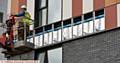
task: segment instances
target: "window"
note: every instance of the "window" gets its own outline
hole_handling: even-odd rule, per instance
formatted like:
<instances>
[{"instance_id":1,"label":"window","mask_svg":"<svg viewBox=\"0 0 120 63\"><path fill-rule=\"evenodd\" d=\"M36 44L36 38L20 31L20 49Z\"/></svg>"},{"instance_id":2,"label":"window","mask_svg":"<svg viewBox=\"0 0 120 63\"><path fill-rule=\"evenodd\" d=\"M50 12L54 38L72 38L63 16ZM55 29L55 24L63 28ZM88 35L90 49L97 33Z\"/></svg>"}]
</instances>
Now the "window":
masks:
<instances>
[{"instance_id":1,"label":"window","mask_svg":"<svg viewBox=\"0 0 120 63\"><path fill-rule=\"evenodd\" d=\"M3 13L0 13L0 23L4 22L3 21Z\"/></svg>"},{"instance_id":2,"label":"window","mask_svg":"<svg viewBox=\"0 0 120 63\"><path fill-rule=\"evenodd\" d=\"M41 42L39 40L39 36L35 36L35 43L34 43L36 48L37 47L40 45L37 43Z\"/></svg>"},{"instance_id":3,"label":"window","mask_svg":"<svg viewBox=\"0 0 120 63\"><path fill-rule=\"evenodd\" d=\"M58 47L60 48L51 49L43 52L40 51L39 53L37 50L37 54L35 56L36 60L40 60L40 62L38 63L62 63L62 47Z\"/></svg>"},{"instance_id":4,"label":"window","mask_svg":"<svg viewBox=\"0 0 120 63\"><path fill-rule=\"evenodd\" d=\"M82 25L81 20L81 16L79 17L74 18L73 23L74 24L73 27L73 37L77 37L82 35Z\"/></svg>"},{"instance_id":5,"label":"window","mask_svg":"<svg viewBox=\"0 0 120 63\"><path fill-rule=\"evenodd\" d=\"M39 19L43 22L38 24L40 25L46 25L47 15L47 9L42 9L44 10L41 10L40 14L39 14L41 19Z\"/></svg>"},{"instance_id":6,"label":"window","mask_svg":"<svg viewBox=\"0 0 120 63\"><path fill-rule=\"evenodd\" d=\"M44 36L44 45L51 44L52 42L52 34L53 28L52 30L52 25L48 25L44 27L45 31Z\"/></svg>"},{"instance_id":7,"label":"window","mask_svg":"<svg viewBox=\"0 0 120 63\"><path fill-rule=\"evenodd\" d=\"M40 2L39 7L42 8L46 7L47 0L40 0L39 2L39 4Z\"/></svg>"},{"instance_id":8,"label":"window","mask_svg":"<svg viewBox=\"0 0 120 63\"><path fill-rule=\"evenodd\" d=\"M83 14L93 11L93 6L94 2L93 4L94 0L82 0L83 12Z\"/></svg>"},{"instance_id":9,"label":"window","mask_svg":"<svg viewBox=\"0 0 120 63\"><path fill-rule=\"evenodd\" d=\"M35 21L35 27L46 25L47 21L47 11L48 7L47 6L47 1L49 0L35 0L35 19L36 23Z\"/></svg>"},{"instance_id":10,"label":"window","mask_svg":"<svg viewBox=\"0 0 120 63\"><path fill-rule=\"evenodd\" d=\"M45 63L46 55L45 57L46 53L44 52L42 52L38 55L37 60L40 60L39 63Z\"/></svg>"},{"instance_id":11,"label":"window","mask_svg":"<svg viewBox=\"0 0 120 63\"><path fill-rule=\"evenodd\" d=\"M64 40L72 38L72 30L71 23L71 19L67 19L69 20L63 21L63 31L62 36L62 40Z\"/></svg>"},{"instance_id":12,"label":"window","mask_svg":"<svg viewBox=\"0 0 120 63\"><path fill-rule=\"evenodd\" d=\"M95 12L95 31L100 31L105 29L105 20L104 13L104 9L96 11Z\"/></svg>"},{"instance_id":13,"label":"window","mask_svg":"<svg viewBox=\"0 0 120 63\"><path fill-rule=\"evenodd\" d=\"M53 35L53 42L60 42L61 40L61 29L62 27L61 22L58 22L54 24L54 28Z\"/></svg>"},{"instance_id":14,"label":"window","mask_svg":"<svg viewBox=\"0 0 120 63\"><path fill-rule=\"evenodd\" d=\"M61 19L61 0L48 0L48 24L58 21L62 20Z\"/></svg>"},{"instance_id":15,"label":"window","mask_svg":"<svg viewBox=\"0 0 120 63\"><path fill-rule=\"evenodd\" d=\"M84 35L89 33L93 33L93 12L89 12L91 13L84 14L84 18L83 29L83 33Z\"/></svg>"},{"instance_id":16,"label":"window","mask_svg":"<svg viewBox=\"0 0 120 63\"><path fill-rule=\"evenodd\" d=\"M36 48L42 46L43 44L43 34L44 36L43 31L43 27L38 27L40 28L36 28L35 31L35 43L36 47L35 45Z\"/></svg>"},{"instance_id":17,"label":"window","mask_svg":"<svg viewBox=\"0 0 120 63\"><path fill-rule=\"evenodd\" d=\"M51 63L62 63L62 48L55 48L57 49L48 50L48 62Z\"/></svg>"}]
</instances>

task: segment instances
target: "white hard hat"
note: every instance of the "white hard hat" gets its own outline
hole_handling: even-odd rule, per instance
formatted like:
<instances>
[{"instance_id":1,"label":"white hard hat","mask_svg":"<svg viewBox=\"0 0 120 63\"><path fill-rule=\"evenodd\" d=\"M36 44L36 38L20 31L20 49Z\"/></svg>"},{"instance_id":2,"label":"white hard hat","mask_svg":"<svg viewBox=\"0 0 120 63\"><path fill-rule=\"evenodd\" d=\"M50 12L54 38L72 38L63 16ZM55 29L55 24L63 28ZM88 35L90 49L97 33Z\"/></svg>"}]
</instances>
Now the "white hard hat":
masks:
<instances>
[{"instance_id":1,"label":"white hard hat","mask_svg":"<svg viewBox=\"0 0 120 63\"><path fill-rule=\"evenodd\" d=\"M22 5L21 8L26 8L26 5Z\"/></svg>"}]
</instances>

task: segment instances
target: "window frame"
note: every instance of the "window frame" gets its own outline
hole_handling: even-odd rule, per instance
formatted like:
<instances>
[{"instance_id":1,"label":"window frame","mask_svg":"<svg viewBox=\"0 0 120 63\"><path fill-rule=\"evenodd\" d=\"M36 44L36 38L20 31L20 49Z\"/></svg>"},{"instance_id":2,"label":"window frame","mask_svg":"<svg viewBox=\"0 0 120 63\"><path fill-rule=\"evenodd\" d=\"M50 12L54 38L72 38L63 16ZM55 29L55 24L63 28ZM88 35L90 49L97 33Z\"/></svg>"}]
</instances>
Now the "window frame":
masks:
<instances>
[{"instance_id":1,"label":"window frame","mask_svg":"<svg viewBox=\"0 0 120 63\"><path fill-rule=\"evenodd\" d=\"M95 13L95 24L94 23L95 26L95 32L105 30L105 13L104 9L99 9L101 10L96 10ZM104 19L104 24L104 29L100 28L103 27L102 25L103 25L102 23L103 21L100 19ZM97 24L96 21L98 21L98 25L96 25ZM97 29L96 26L97 26L99 27Z\"/></svg>"},{"instance_id":2,"label":"window frame","mask_svg":"<svg viewBox=\"0 0 120 63\"><path fill-rule=\"evenodd\" d=\"M40 0L35 0L35 21L38 21L36 22L35 23L35 27L38 27L46 25L48 22L48 0L46 0L46 6L41 8L40 7ZM42 11L45 10L46 8L46 21L44 25L42 19L42 14L43 14ZM38 13L42 12L41 13L41 14ZM39 18L40 16L41 18L41 19Z\"/></svg>"},{"instance_id":3,"label":"window frame","mask_svg":"<svg viewBox=\"0 0 120 63\"><path fill-rule=\"evenodd\" d=\"M0 23L3 23L3 14L4 13L0 12Z\"/></svg>"}]
</instances>

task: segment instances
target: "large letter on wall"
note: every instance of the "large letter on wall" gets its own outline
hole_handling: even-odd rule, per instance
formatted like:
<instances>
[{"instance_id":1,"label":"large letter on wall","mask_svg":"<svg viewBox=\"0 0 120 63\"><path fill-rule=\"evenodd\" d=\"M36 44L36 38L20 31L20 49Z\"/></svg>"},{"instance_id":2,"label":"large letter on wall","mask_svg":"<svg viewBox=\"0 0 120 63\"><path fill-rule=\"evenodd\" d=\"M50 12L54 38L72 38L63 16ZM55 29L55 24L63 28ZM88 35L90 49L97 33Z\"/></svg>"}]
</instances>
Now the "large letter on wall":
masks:
<instances>
[{"instance_id":1,"label":"large letter on wall","mask_svg":"<svg viewBox=\"0 0 120 63\"><path fill-rule=\"evenodd\" d=\"M72 0L63 0L63 20L67 19L72 17Z\"/></svg>"},{"instance_id":2,"label":"large letter on wall","mask_svg":"<svg viewBox=\"0 0 120 63\"><path fill-rule=\"evenodd\" d=\"M105 9L105 27L107 30L110 29L117 27L117 6L115 5L107 7Z\"/></svg>"},{"instance_id":3,"label":"large letter on wall","mask_svg":"<svg viewBox=\"0 0 120 63\"><path fill-rule=\"evenodd\" d=\"M93 11L93 0L83 0L83 14Z\"/></svg>"}]
</instances>

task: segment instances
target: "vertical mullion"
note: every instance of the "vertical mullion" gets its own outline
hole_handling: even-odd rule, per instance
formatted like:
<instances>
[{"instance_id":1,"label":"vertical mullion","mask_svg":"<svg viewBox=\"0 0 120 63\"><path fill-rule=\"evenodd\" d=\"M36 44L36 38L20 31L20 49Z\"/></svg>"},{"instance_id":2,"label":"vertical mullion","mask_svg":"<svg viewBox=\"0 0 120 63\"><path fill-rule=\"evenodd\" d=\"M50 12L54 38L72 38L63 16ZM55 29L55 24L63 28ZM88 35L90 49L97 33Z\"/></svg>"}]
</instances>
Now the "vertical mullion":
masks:
<instances>
[{"instance_id":1,"label":"vertical mullion","mask_svg":"<svg viewBox=\"0 0 120 63\"><path fill-rule=\"evenodd\" d=\"M57 40L60 38L58 37L59 35L59 29L57 32Z\"/></svg>"},{"instance_id":2,"label":"vertical mullion","mask_svg":"<svg viewBox=\"0 0 120 63\"><path fill-rule=\"evenodd\" d=\"M53 36L54 28L54 24L52 24L52 44L53 42Z\"/></svg>"},{"instance_id":3,"label":"vertical mullion","mask_svg":"<svg viewBox=\"0 0 120 63\"><path fill-rule=\"evenodd\" d=\"M82 37L84 34L84 15L82 15L82 19L81 23L82 27Z\"/></svg>"},{"instance_id":4,"label":"vertical mullion","mask_svg":"<svg viewBox=\"0 0 120 63\"><path fill-rule=\"evenodd\" d=\"M95 31L95 10L93 13L93 34Z\"/></svg>"},{"instance_id":5,"label":"vertical mullion","mask_svg":"<svg viewBox=\"0 0 120 63\"><path fill-rule=\"evenodd\" d=\"M43 41L42 45L44 46L44 39L45 35L44 37L45 31L45 27L43 27Z\"/></svg>"},{"instance_id":6,"label":"vertical mullion","mask_svg":"<svg viewBox=\"0 0 120 63\"><path fill-rule=\"evenodd\" d=\"M48 2L50 1L46 0L46 8L47 10L46 15L47 13L46 18L46 24L48 24L48 4L49 6Z\"/></svg>"},{"instance_id":7,"label":"vertical mullion","mask_svg":"<svg viewBox=\"0 0 120 63\"><path fill-rule=\"evenodd\" d=\"M72 35L72 39L73 37L73 18L71 18L71 27L72 33L71 31Z\"/></svg>"},{"instance_id":8,"label":"vertical mullion","mask_svg":"<svg viewBox=\"0 0 120 63\"><path fill-rule=\"evenodd\" d=\"M88 23L88 32L86 33L89 33L90 29L90 21L86 22Z\"/></svg>"},{"instance_id":9,"label":"vertical mullion","mask_svg":"<svg viewBox=\"0 0 120 63\"><path fill-rule=\"evenodd\" d=\"M61 41L63 41L63 37L62 39L63 33L62 34L63 31L63 0L61 0Z\"/></svg>"},{"instance_id":10,"label":"vertical mullion","mask_svg":"<svg viewBox=\"0 0 120 63\"><path fill-rule=\"evenodd\" d=\"M79 33L79 25L75 25L77 26L77 36L80 36L78 35Z\"/></svg>"},{"instance_id":11,"label":"vertical mullion","mask_svg":"<svg viewBox=\"0 0 120 63\"><path fill-rule=\"evenodd\" d=\"M48 40L47 44L49 44L49 38L50 40L49 36L50 38L50 32L46 33L48 34L48 38L47 42Z\"/></svg>"},{"instance_id":12,"label":"vertical mullion","mask_svg":"<svg viewBox=\"0 0 120 63\"><path fill-rule=\"evenodd\" d=\"M62 23L61 34L61 39L63 42L63 31L64 33L63 26L63 21L60 23Z\"/></svg>"}]
</instances>

